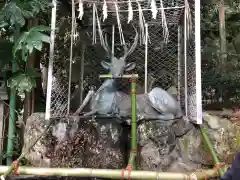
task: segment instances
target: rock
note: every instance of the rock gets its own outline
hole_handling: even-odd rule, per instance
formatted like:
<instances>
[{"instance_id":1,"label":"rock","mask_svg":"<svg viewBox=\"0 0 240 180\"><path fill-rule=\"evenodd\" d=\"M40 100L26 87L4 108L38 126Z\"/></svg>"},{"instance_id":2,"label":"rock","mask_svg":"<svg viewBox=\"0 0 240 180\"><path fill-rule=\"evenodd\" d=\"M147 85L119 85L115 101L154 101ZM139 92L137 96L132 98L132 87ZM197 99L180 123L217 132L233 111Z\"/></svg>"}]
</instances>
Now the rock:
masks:
<instances>
[{"instance_id":1,"label":"rock","mask_svg":"<svg viewBox=\"0 0 240 180\"><path fill-rule=\"evenodd\" d=\"M175 121L173 124L172 129L176 136L178 137L182 136L188 132L189 130L193 128L193 124L191 123L187 120L181 119L182 120Z\"/></svg>"},{"instance_id":2,"label":"rock","mask_svg":"<svg viewBox=\"0 0 240 180\"><path fill-rule=\"evenodd\" d=\"M26 122L24 134L24 143L22 151L24 151L23 152L27 150L29 144L33 141L43 132L46 127L47 122L45 122L45 113L33 113L27 120ZM50 143L51 143L51 139L45 139L48 137L46 136L42 138L30 149L29 153L24 157L29 161L29 163L32 165L38 167L50 167L50 159L45 155L47 151L47 144Z\"/></svg>"},{"instance_id":3,"label":"rock","mask_svg":"<svg viewBox=\"0 0 240 180\"><path fill-rule=\"evenodd\" d=\"M183 163L189 164L187 163L195 163L195 164L200 166L203 165L211 165L211 162L209 162L209 159L203 145L203 142L200 130L198 128L194 127L186 134L178 139L178 143L177 145L179 149L179 152L181 159L182 157Z\"/></svg>"},{"instance_id":4,"label":"rock","mask_svg":"<svg viewBox=\"0 0 240 180\"><path fill-rule=\"evenodd\" d=\"M163 124L157 124L154 122L148 122L139 126L138 128L140 152L140 165L141 169L148 170L170 171L179 172L179 171L186 172L194 171L194 170L202 168L208 168L213 165L211 155L206 146L203 140L200 129L187 121L179 120L172 125L161 123ZM240 146L240 127L225 118L221 118L216 116L212 116L208 113L204 113L205 120L203 122L202 127L206 129L206 131L221 162L231 163L234 156Z\"/></svg>"},{"instance_id":5,"label":"rock","mask_svg":"<svg viewBox=\"0 0 240 180\"><path fill-rule=\"evenodd\" d=\"M177 137L186 133L189 129L187 127L189 123L183 121L185 120L178 120L174 125L164 122L159 122L161 121L156 122L152 121L153 122L147 122L143 123L138 126L138 140L140 148L139 151L140 156L139 161L140 168L144 170L151 170L166 171L170 167L172 163L178 160L179 155L176 149L177 141ZM177 126L182 126L182 130L176 132Z\"/></svg>"},{"instance_id":6,"label":"rock","mask_svg":"<svg viewBox=\"0 0 240 180\"><path fill-rule=\"evenodd\" d=\"M178 158L178 160L173 162L168 169L168 172L177 172L181 173L184 172L192 172L196 170L196 169L200 169L202 167L200 166L199 165L192 162L184 162L184 160L180 158Z\"/></svg>"},{"instance_id":7,"label":"rock","mask_svg":"<svg viewBox=\"0 0 240 180\"><path fill-rule=\"evenodd\" d=\"M140 164L143 169L151 169L151 166L156 166L154 167L158 166L158 165L161 161L159 150L153 142L150 142L146 144L141 148L140 154L141 156L141 160L144 162Z\"/></svg>"},{"instance_id":8,"label":"rock","mask_svg":"<svg viewBox=\"0 0 240 180\"><path fill-rule=\"evenodd\" d=\"M42 138L30 151L26 158L33 166L38 167L78 167L101 168L121 169L126 166L126 147L128 135L129 134L128 129L124 129L122 125L111 119L97 122L93 120L80 120L75 122L70 119L52 120L51 126L46 134ZM38 136L45 129L47 122L44 121L45 115L44 113L34 113L27 120L24 137L26 141L24 143L23 151L25 151L29 143Z\"/></svg>"},{"instance_id":9,"label":"rock","mask_svg":"<svg viewBox=\"0 0 240 180\"><path fill-rule=\"evenodd\" d=\"M167 91L168 93L174 96L177 96L178 95L178 91L176 87L174 86L172 86L168 88Z\"/></svg>"},{"instance_id":10,"label":"rock","mask_svg":"<svg viewBox=\"0 0 240 180\"><path fill-rule=\"evenodd\" d=\"M220 128L219 121L219 117L215 116L212 116L205 112L204 111L203 116L204 121L206 121L210 127L210 128L215 129L216 129Z\"/></svg>"},{"instance_id":11,"label":"rock","mask_svg":"<svg viewBox=\"0 0 240 180\"><path fill-rule=\"evenodd\" d=\"M129 127L124 127L112 119L95 121L96 120L82 120L74 122L70 119L62 119L53 121L47 134L31 149L30 154L26 157L34 166L55 167L84 167L121 169L126 166L128 154L127 153L129 141L127 143L129 132ZM201 168L207 168L213 164L210 153L203 141L201 134L200 129L184 119L181 119L170 123L163 121L150 121L142 122L138 127L138 169L149 170L183 172L189 172ZM240 144L240 127L233 123L228 119L219 117L204 113L205 120L203 122L202 126L206 131L221 162L231 163L235 153L239 150ZM45 115L40 113L34 113L27 121L25 132L25 144L23 150L31 139L42 132L46 125L44 119Z\"/></svg>"},{"instance_id":12,"label":"rock","mask_svg":"<svg viewBox=\"0 0 240 180\"><path fill-rule=\"evenodd\" d=\"M240 127L233 123L229 120L225 118L220 118L216 116L212 116L206 113L204 117L207 117L207 120L204 120L202 126L206 131L209 137L215 151L220 161L220 162L224 162L227 164L231 164L235 153L239 151L240 144L238 140L240 137ZM213 165L211 155L203 141L200 130L200 129L195 127L190 130L187 134L179 138L178 145L180 150L180 154L182 155L184 162L188 161L193 163L198 164L202 167L206 167L212 165Z\"/></svg>"},{"instance_id":13,"label":"rock","mask_svg":"<svg viewBox=\"0 0 240 180\"><path fill-rule=\"evenodd\" d=\"M205 111L205 113L209 113L207 114L220 117L227 117L228 118L232 116L233 114L233 110L231 109L222 109L221 111L217 110Z\"/></svg>"}]
</instances>

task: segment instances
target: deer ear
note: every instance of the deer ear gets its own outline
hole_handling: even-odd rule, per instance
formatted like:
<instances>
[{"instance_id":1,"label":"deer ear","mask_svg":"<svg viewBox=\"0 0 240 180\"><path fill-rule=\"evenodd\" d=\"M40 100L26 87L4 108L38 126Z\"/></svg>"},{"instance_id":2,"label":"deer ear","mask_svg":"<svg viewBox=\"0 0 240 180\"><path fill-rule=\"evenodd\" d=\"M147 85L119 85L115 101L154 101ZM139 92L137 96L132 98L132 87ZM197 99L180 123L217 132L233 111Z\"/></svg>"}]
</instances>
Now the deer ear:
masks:
<instances>
[{"instance_id":1,"label":"deer ear","mask_svg":"<svg viewBox=\"0 0 240 180\"><path fill-rule=\"evenodd\" d=\"M133 63L128 63L125 67L125 71L130 71L134 69L136 67L136 63L132 62Z\"/></svg>"},{"instance_id":2,"label":"deer ear","mask_svg":"<svg viewBox=\"0 0 240 180\"><path fill-rule=\"evenodd\" d=\"M110 69L110 63L106 62L107 61L102 61L101 63L102 67L106 69Z\"/></svg>"}]
</instances>

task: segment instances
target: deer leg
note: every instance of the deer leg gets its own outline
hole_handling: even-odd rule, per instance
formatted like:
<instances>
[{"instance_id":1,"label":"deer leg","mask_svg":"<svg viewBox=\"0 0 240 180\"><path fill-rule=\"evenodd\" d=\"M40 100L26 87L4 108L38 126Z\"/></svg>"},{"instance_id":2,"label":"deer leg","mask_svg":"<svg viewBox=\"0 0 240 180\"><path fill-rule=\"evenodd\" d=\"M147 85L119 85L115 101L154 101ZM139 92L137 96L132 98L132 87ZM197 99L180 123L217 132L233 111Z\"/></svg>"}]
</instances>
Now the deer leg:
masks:
<instances>
[{"instance_id":1,"label":"deer leg","mask_svg":"<svg viewBox=\"0 0 240 180\"><path fill-rule=\"evenodd\" d=\"M165 120L163 121L173 120L177 118L172 114L159 114L158 116L157 114L158 120Z\"/></svg>"},{"instance_id":2,"label":"deer leg","mask_svg":"<svg viewBox=\"0 0 240 180\"><path fill-rule=\"evenodd\" d=\"M97 109L93 110L84 114L83 116L90 116L96 113L97 111Z\"/></svg>"},{"instance_id":3,"label":"deer leg","mask_svg":"<svg viewBox=\"0 0 240 180\"><path fill-rule=\"evenodd\" d=\"M164 121L173 120L179 117L176 117L172 114L163 114L153 115L147 114L143 113L145 114L139 114L138 116L138 120L162 120Z\"/></svg>"},{"instance_id":4,"label":"deer leg","mask_svg":"<svg viewBox=\"0 0 240 180\"><path fill-rule=\"evenodd\" d=\"M74 114L74 115L78 115L84 108L88 103L94 94L94 91L93 90L89 90L88 93L80 107L78 108Z\"/></svg>"}]
</instances>

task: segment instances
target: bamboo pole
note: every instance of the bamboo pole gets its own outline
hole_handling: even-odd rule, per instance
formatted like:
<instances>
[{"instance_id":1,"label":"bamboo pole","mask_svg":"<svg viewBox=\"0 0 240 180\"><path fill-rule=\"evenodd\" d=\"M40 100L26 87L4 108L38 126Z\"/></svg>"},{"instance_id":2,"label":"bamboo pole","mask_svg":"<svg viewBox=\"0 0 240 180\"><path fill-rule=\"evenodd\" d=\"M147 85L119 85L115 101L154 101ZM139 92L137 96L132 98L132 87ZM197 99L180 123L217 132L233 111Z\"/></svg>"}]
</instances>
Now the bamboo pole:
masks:
<instances>
[{"instance_id":1,"label":"bamboo pole","mask_svg":"<svg viewBox=\"0 0 240 180\"><path fill-rule=\"evenodd\" d=\"M216 170L214 169L210 169L202 171L198 171L191 173L186 174L184 173L176 173L164 172L142 171L134 171L136 170L130 172L129 174L127 170L125 170L123 174L123 170L103 169L78 168L50 168L30 167L22 166L18 168L16 173L21 175L25 175L48 176L61 176L88 177L106 178L117 179L133 179L144 180L142 179L149 180L184 180L197 178L199 180L203 180L207 178L212 178L217 176L216 174ZM0 174L6 173L10 167L6 166L0 166Z\"/></svg>"},{"instance_id":2,"label":"bamboo pole","mask_svg":"<svg viewBox=\"0 0 240 180\"><path fill-rule=\"evenodd\" d=\"M126 79L131 78L138 78L138 74L134 74L124 75L117 76L117 77L110 74L103 74L98 76L100 77L98 78L128 78Z\"/></svg>"},{"instance_id":3,"label":"bamboo pole","mask_svg":"<svg viewBox=\"0 0 240 180\"><path fill-rule=\"evenodd\" d=\"M113 77L113 75L109 74L102 74L104 75L100 75L99 78L130 78L131 80L131 107L132 111L131 128L131 150L129 158L128 165L127 169L130 168L136 169L136 165L137 147L137 119L136 100L136 81L138 77L138 74L126 75L122 75L117 77Z\"/></svg>"},{"instance_id":4,"label":"bamboo pole","mask_svg":"<svg viewBox=\"0 0 240 180\"><path fill-rule=\"evenodd\" d=\"M137 122L136 117L137 119L136 95L136 82L137 78L131 78L131 110L132 108L131 116L132 114L131 123L131 150L129 159L128 164L128 166L132 166L134 170L135 168L136 170L136 165L137 147Z\"/></svg>"},{"instance_id":5,"label":"bamboo pole","mask_svg":"<svg viewBox=\"0 0 240 180\"><path fill-rule=\"evenodd\" d=\"M31 141L29 145L21 154L10 166L3 166L7 168L2 174L0 178L1 180L5 180L5 179L8 175L12 173L12 171L17 171L17 169L15 169L19 164L20 161L28 154L30 149L39 141L44 134L46 134L46 133L49 128L51 124L51 121L47 121L48 123L46 127L43 132L32 141ZM3 171L0 171L0 175L1 173ZM2 165L1 167L3 167Z\"/></svg>"},{"instance_id":6,"label":"bamboo pole","mask_svg":"<svg viewBox=\"0 0 240 180\"><path fill-rule=\"evenodd\" d=\"M7 154L9 155L7 158L7 165L11 165L12 161L12 155L14 147L14 140L16 136L16 114L15 110L17 105L16 104L16 90L12 89L11 88L10 97L10 114L8 127L8 131L7 148ZM16 57L13 57L12 62L12 73L15 73L17 70L17 62ZM15 31L14 29L14 39L15 41L18 40L20 32L20 28L17 24Z\"/></svg>"},{"instance_id":7,"label":"bamboo pole","mask_svg":"<svg viewBox=\"0 0 240 180\"><path fill-rule=\"evenodd\" d=\"M214 150L210 140L207 134L205 129L201 127L200 127L203 139L212 156L213 162L216 167L217 170L218 170L220 177L222 177L224 173L224 171L219 167L216 166L219 166L220 163L216 154Z\"/></svg>"}]
</instances>

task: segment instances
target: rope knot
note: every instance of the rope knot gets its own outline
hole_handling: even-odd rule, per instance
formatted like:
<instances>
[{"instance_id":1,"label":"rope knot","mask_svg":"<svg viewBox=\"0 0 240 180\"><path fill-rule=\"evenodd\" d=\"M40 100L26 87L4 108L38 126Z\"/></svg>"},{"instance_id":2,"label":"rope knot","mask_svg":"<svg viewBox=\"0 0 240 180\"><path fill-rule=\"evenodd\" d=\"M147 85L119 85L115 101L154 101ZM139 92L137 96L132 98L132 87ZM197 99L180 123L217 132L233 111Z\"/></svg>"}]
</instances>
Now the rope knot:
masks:
<instances>
[{"instance_id":1,"label":"rope knot","mask_svg":"<svg viewBox=\"0 0 240 180\"><path fill-rule=\"evenodd\" d=\"M18 176L20 174L18 170L20 165L19 166L19 162L20 161L16 160L12 162L13 170L13 172L12 170L13 174Z\"/></svg>"},{"instance_id":2,"label":"rope knot","mask_svg":"<svg viewBox=\"0 0 240 180\"><path fill-rule=\"evenodd\" d=\"M219 171L218 173L219 169L226 167L227 167L225 163L216 163L214 167L215 168L217 177L219 177Z\"/></svg>"},{"instance_id":3,"label":"rope knot","mask_svg":"<svg viewBox=\"0 0 240 180\"><path fill-rule=\"evenodd\" d=\"M126 168L126 169L122 169L122 173L121 176L122 180L124 180L124 174L125 170L129 171L128 172L128 180L132 179L130 177L131 173L133 170L133 169L132 165L128 165Z\"/></svg>"}]
</instances>

